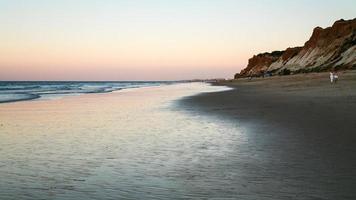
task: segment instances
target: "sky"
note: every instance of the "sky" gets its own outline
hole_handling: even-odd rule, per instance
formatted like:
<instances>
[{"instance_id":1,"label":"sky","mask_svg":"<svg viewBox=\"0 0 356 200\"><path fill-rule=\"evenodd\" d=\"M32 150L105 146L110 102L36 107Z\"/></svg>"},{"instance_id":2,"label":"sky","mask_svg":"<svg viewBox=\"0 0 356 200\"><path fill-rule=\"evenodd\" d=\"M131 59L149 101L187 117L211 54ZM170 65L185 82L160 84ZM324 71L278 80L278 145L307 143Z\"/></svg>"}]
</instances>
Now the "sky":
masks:
<instances>
[{"instance_id":1,"label":"sky","mask_svg":"<svg viewBox=\"0 0 356 200\"><path fill-rule=\"evenodd\" d=\"M352 19L356 17L356 0L297 0L251 0L247 1L231 0L53 0L0 0L0 80L176 80L200 78L230 78L246 66L249 58L258 53L276 50L283 50L288 47L301 46L310 36L314 27L318 26L325 27L331 26L338 19Z\"/></svg>"}]
</instances>

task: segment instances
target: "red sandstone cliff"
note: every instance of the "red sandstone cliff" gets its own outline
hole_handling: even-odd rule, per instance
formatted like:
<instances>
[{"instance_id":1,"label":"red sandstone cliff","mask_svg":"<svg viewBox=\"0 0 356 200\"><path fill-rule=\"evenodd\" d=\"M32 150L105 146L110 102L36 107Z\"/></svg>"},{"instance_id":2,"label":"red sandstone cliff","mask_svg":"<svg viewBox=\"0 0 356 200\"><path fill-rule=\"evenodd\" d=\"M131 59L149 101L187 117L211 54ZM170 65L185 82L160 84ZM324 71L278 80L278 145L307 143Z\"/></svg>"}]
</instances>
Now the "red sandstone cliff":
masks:
<instances>
[{"instance_id":1,"label":"red sandstone cliff","mask_svg":"<svg viewBox=\"0 0 356 200\"><path fill-rule=\"evenodd\" d=\"M324 28L316 27L313 31L311 38L301 47L288 48L284 51L277 51L270 53L259 54L249 59L248 66L240 72L239 76L259 76L265 73L276 74L295 73L308 72L323 71L331 69L347 69L356 68L356 18L351 20L338 20L330 27Z\"/></svg>"}]
</instances>

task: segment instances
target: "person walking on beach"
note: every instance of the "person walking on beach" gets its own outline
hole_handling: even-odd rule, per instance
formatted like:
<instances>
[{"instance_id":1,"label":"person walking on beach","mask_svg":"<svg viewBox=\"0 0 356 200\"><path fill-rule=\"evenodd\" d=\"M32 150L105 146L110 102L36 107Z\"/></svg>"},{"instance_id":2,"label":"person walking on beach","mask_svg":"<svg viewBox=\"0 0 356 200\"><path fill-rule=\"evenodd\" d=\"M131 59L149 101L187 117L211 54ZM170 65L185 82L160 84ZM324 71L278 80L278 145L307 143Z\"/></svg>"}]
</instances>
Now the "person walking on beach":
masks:
<instances>
[{"instance_id":1,"label":"person walking on beach","mask_svg":"<svg viewBox=\"0 0 356 200\"><path fill-rule=\"evenodd\" d=\"M338 79L338 74L339 73L335 72L333 74L333 82L336 83L337 83Z\"/></svg>"},{"instance_id":2,"label":"person walking on beach","mask_svg":"<svg viewBox=\"0 0 356 200\"><path fill-rule=\"evenodd\" d=\"M333 83L337 83L338 77L338 75L336 71L332 71L331 73L330 71L330 82Z\"/></svg>"},{"instance_id":3,"label":"person walking on beach","mask_svg":"<svg viewBox=\"0 0 356 200\"><path fill-rule=\"evenodd\" d=\"M332 72L330 72L330 82L333 83L334 81L334 73Z\"/></svg>"}]
</instances>

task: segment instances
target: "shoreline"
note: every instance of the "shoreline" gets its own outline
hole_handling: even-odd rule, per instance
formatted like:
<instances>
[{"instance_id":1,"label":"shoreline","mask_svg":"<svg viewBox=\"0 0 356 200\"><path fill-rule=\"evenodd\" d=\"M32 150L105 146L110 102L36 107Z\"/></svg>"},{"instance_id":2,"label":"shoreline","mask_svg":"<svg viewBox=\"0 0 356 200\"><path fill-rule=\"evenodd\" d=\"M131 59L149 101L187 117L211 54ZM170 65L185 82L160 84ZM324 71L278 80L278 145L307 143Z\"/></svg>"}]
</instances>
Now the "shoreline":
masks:
<instances>
[{"instance_id":1,"label":"shoreline","mask_svg":"<svg viewBox=\"0 0 356 200\"><path fill-rule=\"evenodd\" d=\"M354 188L356 175L354 170L355 134L349 133L349 128L356 125L348 122L354 119L354 102L352 98L333 114L344 114L344 118L322 124L318 116L329 117L331 111L309 103L311 92L303 92L304 96L287 86L288 96L285 91L273 92L274 85L261 89L255 84L263 84L257 80L246 84L232 83L234 90L210 86L204 83L192 83L143 88L110 93L72 96L55 100L29 101L0 105L1 137L2 152L0 159L6 164L0 169L0 174L5 181L0 183L5 192L1 194L10 198L21 198L30 192L36 197L47 197L51 195L59 199L87 199L89 190L91 197L101 199L114 196L132 199L160 196L172 199L179 198L297 199L354 199L356 195ZM325 94L316 100L328 105L333 100L345 100L342 95L331 98ZM31 187L34 181L38 184L36 188ZM305 109L309 109L308 114L304 113ZM292 111L294 117L288 117Z\"/></svg>"},{"instance_id":2,"label":"shoreline","mask_svg":"<svg viewBox=\"0 0 356 200\"><path fill-rule=\"evenodd\" d=\"M0 105L0 142L1 150L0 159L2 163L0 167L0 196L7 199L26 199L30 193L33 199L112 199L116 197L127 199L150 199L158 196L165 199L190 198L201 198L227 196L233 189L218 185L220 181L230 182L225 177L225 171L214 160L230 161L226 158L232 150L229 145L235 136L239 134L235 127L217 123L216 121L189 115L175 106L175 100L202 92L217 91L221 89L204 83L187 83L134 89L102 94L81 95L52 100L36 101L25 101ZM223 135L226 131L233 133Z\"/></svg>"}]
</instances>

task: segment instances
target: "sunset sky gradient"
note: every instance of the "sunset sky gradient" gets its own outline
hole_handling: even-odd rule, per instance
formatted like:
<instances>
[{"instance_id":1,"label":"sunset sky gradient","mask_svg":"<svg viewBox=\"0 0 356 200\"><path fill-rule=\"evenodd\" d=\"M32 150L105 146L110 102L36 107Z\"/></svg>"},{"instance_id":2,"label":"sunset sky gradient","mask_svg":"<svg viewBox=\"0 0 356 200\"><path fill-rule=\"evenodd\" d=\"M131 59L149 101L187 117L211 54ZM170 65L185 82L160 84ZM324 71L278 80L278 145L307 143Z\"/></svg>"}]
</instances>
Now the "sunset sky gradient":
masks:
<instances>
[{"instance_id":1,"label":"sunset sky gradient","mask_svg":"<svg viewBox=\"0 0 356 200\"><path fill-rule=\"evenodd\" d=\"M327 0L310 1L262 0L241 1L235 0L97 0L0 0L0 80L172 80L197 78L232 77L234 73L246 66L248 58L257 53L275 50L282 50L288 47L302 45L310 36L313 28L317 26L327 27L340 18L349 19L356 17L356 0L331 1Z\"/></svg>"}]
</instances>

